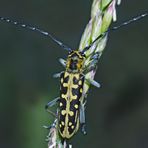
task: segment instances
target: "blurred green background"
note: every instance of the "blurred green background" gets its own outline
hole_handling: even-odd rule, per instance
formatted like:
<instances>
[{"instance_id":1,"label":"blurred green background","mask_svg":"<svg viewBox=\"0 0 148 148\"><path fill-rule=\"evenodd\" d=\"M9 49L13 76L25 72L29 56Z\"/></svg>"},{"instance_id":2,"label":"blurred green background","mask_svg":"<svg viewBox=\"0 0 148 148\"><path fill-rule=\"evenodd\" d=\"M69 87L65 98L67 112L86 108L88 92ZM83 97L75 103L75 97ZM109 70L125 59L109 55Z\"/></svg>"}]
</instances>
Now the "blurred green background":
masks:
<instances>
[{"instance_id":1,"label":"blurred green background","mask_svg":"<svg viewBox=\"0 0 148 148\"><path fill-rule=\"evenodd\" d=\"M101 89L91 87L89 94L86 113L87 123L87 135L83 136L80 132L73 138L74 147L81 148L148 148L148 17L138 22L114 32L110 33L107 47L98 65L98 70L95 79L102 84ZM49 39L37 33L18 28L6 23L0 22L0 120L0 148L47 148L47 144L45 140L48 130L42 128L43 125L49 125L54 119L43 109L46 103L59 95L59 81L52 78L53 74L64 69L57 60L61 57L66 58L67 53ZM34 24L50 32L67 44L73 48L77 48L84 28L89 19L92 0L15 0L1 0L0 9L0 15L22 21L30 24ZM148 0L137 1L133 0L123 0L121 5L117 8L118 16L118 21L112 25L118 24L124 20L143 12L148 8Z\"/></svg>"}]
</instances>

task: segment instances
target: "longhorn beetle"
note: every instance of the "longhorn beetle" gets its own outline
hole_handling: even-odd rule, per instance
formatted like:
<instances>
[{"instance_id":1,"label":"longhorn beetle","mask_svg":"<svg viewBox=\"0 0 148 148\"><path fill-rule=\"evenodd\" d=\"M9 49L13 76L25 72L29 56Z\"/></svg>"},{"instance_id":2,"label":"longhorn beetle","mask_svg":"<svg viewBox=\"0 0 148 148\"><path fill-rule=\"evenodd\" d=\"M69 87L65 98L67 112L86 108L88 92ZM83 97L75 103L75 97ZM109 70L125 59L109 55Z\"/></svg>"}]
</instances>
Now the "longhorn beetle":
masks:
<instances>
[{"instance_id":1,"label":"longhorn beetle","mask_svg":"<svg viewBox=\"0 0 148 148\"><path fill-rule=\"evenodd\" d=\"M69 47L60 41L56 39L53 35L38 28L24 24L12 20L7 18L1 17L0 18L1 21L4 21L8 23L37 32L41 33L43 35L47 36L64 49L68 51L68 56L66 61L60 58L60 62L65 68L66 69L62 72L54 75L54 77L60 77L60 96L47 104L46 108L50 107L58 103L58 113L57 115L50 111L53 115L55 115L57 119L56 120L58 123L58 129L60 136L64 139L69 139L78 131L80 123L82 126L82 130L85 135L85 109L84 106L86 105L81 103L81 99L83 91L84 80L93 85L100 88L100 84L94 80L86 78L85 76L85 72L86 68L84 64L85 60L85 52L97 41L102 37L111 31L117 30L117 29L122 27L139 20L140 19L144 17L148 16L148 12L147 12L143 14L142 14L127 21L121 24L120 25L109 29L100 35L88 46L84 48L81 52L77 49L78 50L74 50ZM94 63L89 63L91 64L87 67L87 71L89 71ZM93 60L97 60L96 58Z\"/></svg>"}]
</instances>

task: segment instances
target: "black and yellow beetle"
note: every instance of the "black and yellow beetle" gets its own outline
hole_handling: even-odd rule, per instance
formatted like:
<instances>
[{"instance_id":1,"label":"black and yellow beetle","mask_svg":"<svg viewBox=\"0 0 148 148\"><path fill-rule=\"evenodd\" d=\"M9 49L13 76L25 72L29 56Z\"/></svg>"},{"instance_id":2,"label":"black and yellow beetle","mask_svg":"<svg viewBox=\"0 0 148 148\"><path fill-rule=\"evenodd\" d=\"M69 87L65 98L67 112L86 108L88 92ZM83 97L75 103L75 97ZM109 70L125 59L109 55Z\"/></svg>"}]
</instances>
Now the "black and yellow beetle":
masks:
<instances>
[{"instance_id":1,"label":"black and yellow beetle","mask_svg":"<svg viewBox=\"0 0 148 148\"><path fill-rule=\"evenodd\" d=\"M81 53L77 51L72 51L68 56L66 64L66 70L61 74L60 79L60 91L59 108L59 112L58 116L59 122L58 120L59 131L60 135L64 138L70 139L77 131L79 127L79 120L80 120L81 123L81 119L78 118L80 117L80 101L82 94L83 90L84 78L85 80L83 73L84 62L85 58L84 54Z\"/></svg>"},{"instance_id":2,"label":"black and yellow beetle","mask_svg":"<svg viewBox=\"0 0 148 148\"><path fill-rule=\"evenodd\" d=\"M83 86L85 81L97 87L100 87L99 83L93 80L88 79L85 75L85 70L89 71L93 66L93 64L97 58L94 58L88 67L86 68L84 63L85 63L86 56L85 58L85 52L99 39L107 33L111 31L116 30L121 27L131 23L140 19L146 16L148 16L148 13L145 13L121 24L121 25L109 29L105 32L99 36L88 46L84 48L81 52L78 50L73 50L58 40L49 33L42 30L38 28L24 24L8 19L9 18L0 17L0 20L15 25L34 31L38 32L50 38L60 46L65 49L69 51L69 53L66 61L62 59L60 59L60 63L65 67L65 71L57 74L56 73L55 77L60 77L60 96L47 104L46 108L50 107L57 103L58 103L58 111L57 115L55 115L57 119L56 120L58 123L58 129L59 133L63 139L69 139L78 131L80 123L82 126L82 130L85 135L85 128L85 102L81 102L81 97L86 94L83 94ZM97 55L94 57L98 57L99 53L94 53ZM93 57L95 55L92 55L92 59Z\"/></svg>"},{"instance_id":3,"label":"black and yellow beetle","mask_svg":"<svg viewBox=\"0 0 148 148\"><path fill-rule=\"evenodd\" d=\"M86 80L90 82L92 84L98 87L100 87L99 83L98 83L93 80L88 80L83 73L85 69L84 60L85 62L85 56L82 52L76 51L71 51L68 56L66 63L66 70L60 74L60 97L58 101L59 103L59 109L58 120L59 132L62 137L68 139L72 137L77 131L79 127L79 124L82 124L84 134L85 134L84 123L85 125L85 120L84 105L83 105L81 100L83 93L83 89L84 81Z\"/></svg>"},{"instance_id":4,"label":"black and yellow beetle","mask_svg":"<svg viewBox=\"0 0 148 148\"><path fill-rule=\"evenodd\" d=\"M100 84L93 80L87 79L84 74L85 68L86 70L84 63L85 61L85 55L84 53L77 50L71 50L68 55L67 60L67 61L62 62L64 60L61 60L62 66L63 64L65 68L65 71L54 75L54 77L60 77L60 97L55 99L55 100L48 103L46 107L53 106L57 101L58 103L58 109L59 109L57 117L58 119L58 129L60 134L63 139L68 139L72 137L77 131L79 129L79 125L81 124L83 133L86 134L85 127L85 119L84 104L81 100L83 93L84 80L85 81L87 81L93 85L100 88ZM90 65L87 69L91 67L91 63Z\"/></svg>"}]
</instances>

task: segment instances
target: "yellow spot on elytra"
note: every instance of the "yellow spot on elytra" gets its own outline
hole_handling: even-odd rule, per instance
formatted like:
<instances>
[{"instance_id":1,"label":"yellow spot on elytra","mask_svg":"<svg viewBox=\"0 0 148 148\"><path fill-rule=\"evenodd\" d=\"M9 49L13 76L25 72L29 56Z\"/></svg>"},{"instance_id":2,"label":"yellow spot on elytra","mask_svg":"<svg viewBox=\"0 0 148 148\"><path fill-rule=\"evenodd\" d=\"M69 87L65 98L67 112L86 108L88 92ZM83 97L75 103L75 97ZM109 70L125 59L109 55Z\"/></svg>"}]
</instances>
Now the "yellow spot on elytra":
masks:
<instances>
[{"instance_id":1,"label":"yellow spot on elytra","mask_svg":"<svg viewBox=\"0 0 148 148\"><path fill-rule=\"evenodd\" d=\"M61 83L63 83L63 78L61 78Z\"/></svg>"},{"instance_id":2,"label":"yellow spot on elytra","mask_svg":"<svg viewBox=\"0 0 148 148\"><path fill-rule=\"evenodd\" d=\"M65 124L62 120L61 124L64 126Z\"/></svg>"},{"instance_id":3,"label":"yellow spot on elytra","mask_svg":"<svg viewBox=\"0 0 148 148\"><path fill-rule=\"evenodd\" d=\"M79 79L79 74L75 74L75 78L78 79Z\"/></svg>"},{"instance_id":4,"label":"yellow spot on elytra","mask_svg":"<svg viewBox=\"0 0 148 148\"><path fill-rule=\"evenodd\" d=\"M78 105L76 104L73 106L77 109L78 109Z\"/></svg>"},{"instance_id":5,"label":"yellow spot on elytra","mask_svg":"<svg viewBox=\"0 0 148 148\"><path fill-rule=\"evenodd\" d=\"M69 113L70 116L73 116L74 114L73 110L72 112L71 110Z\"/></svg>"},{"instance_id":6,"label":"yellow spot on elytra","mask_svg":"<svg viewBox=\"0 0 148 148\"><path fill-rule=\"evenodd\" d=\"M63 103L60 102L60 107L63 106Z\"/></svg>"},{"instance_id":7,"label":"yellow spot on elytra","mask_svg":"<svg viewBox=\"0 0 148 148\"><path fill-rule=\"evenodd\" d=\"M78 87L78 85L73 85L72 88L77 89Z\"/></svg>"},{"instance_id":8,"label":"yellow spot on elytra","mask_svg":"<svg viewBox=\"0 0 148 148\"><path fill-rule=\"evenodd\" d=\"M82 81L81 80L77 83L80 85L82 85Z\"/></svg>"},{"instance_id":9,"label":"yellow spot on elytra","mask_svg":"<svg viewBox=\"0 0 148 148\"><path fill-rule=\"evenodd\" d=\"M62 94L62 96L61 94L62 98L66 99L66 95Z\"/></svg>"},{"instance_id":10,"label":"yellow spot on elytra","mask_svg":"<svg viewBox=\"0 0 148 148\"><path fill-rule=\"evenodd\" d=\"M62 127L61 123L60 125L59 123L60 129Z\"/></svg>"},{"instance_id":11,"label":"yellow spot on elytra","mask_svg":"<svg viewBox=\"0 0 148 148\"><path fill-rule=\"evenodd\" d=\"M66 72L65 73L64 78L66 78L69 74Z\"/></svg>"},{"instance_id":12,"label":"yellow spot on elytra","mask_svg":"<svg viewBox=\"0 0 148 148\"><path fill-rule=\"evenodd\" d=\"M83 91L82 87L80 90L81 94Z\"/></svg>"},{"instance_id":13,"label":"yellow spot on elytra","mask_svg":"<svg viewBox=\"0 0 148 148\"><path fill-rule=\"evenodd\" d=\"M71 126L72 129L74 129L74 126Z\"/></svg>"},{"instance_id":14,"label":"yellow spot on elytra","mask_svg":"<svg viewBox=\"0 0 148 148\"><path fill-rule=\"evenodd\" d=\"M73 100L77 99L77 95L73 96L71 96L72 101Z\"/></svg>"},{"instance_id":15,"label":"yellow spot on elytra","mask_svg":"<svg viewBox=\"0 0 148 148\"><path fill-rule=\"evenodd\" d=\"M66 113L66 110L62 110L61 113L63 115L67 114Z\"/></svg>"},{"instance_id":16,"label":"yellow spot on elytra","mask_svg":"<svg viewBox=\"0 0 148 148\"><path fill-rule=\"evenodd\" d=\"M72 124L72 122L69 122L69 126L73 125Z\"/></svg>"},{"instance_id":17,"label":"yellow spot on elytra","mask_svg":"<svg viewBox=\"0 0 148 148\"><path fill-rule=\"evenodd\" d=\"M68 87L68 84L67 83L63 83L63 87Z\"/></svg>"}]
</instances>

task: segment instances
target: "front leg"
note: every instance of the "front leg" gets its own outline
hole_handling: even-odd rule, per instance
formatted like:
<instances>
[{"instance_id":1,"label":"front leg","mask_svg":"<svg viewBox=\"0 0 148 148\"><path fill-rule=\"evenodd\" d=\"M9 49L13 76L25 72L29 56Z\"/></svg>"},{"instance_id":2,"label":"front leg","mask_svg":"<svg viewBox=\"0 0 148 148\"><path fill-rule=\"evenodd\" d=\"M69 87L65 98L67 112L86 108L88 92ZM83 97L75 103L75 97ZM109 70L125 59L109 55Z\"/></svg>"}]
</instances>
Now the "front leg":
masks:
<instances>
[{"instance_id":1,"label":"front leg","mask_svg":"<svg viewBox=\"0 0 148 148\"><path fill-rule=\"evenodd\" d=\"M58 73L57 73L53 75L53 78L60 78L62 73L63 73L63 71Z\"/></svg>"}]
</instances>

